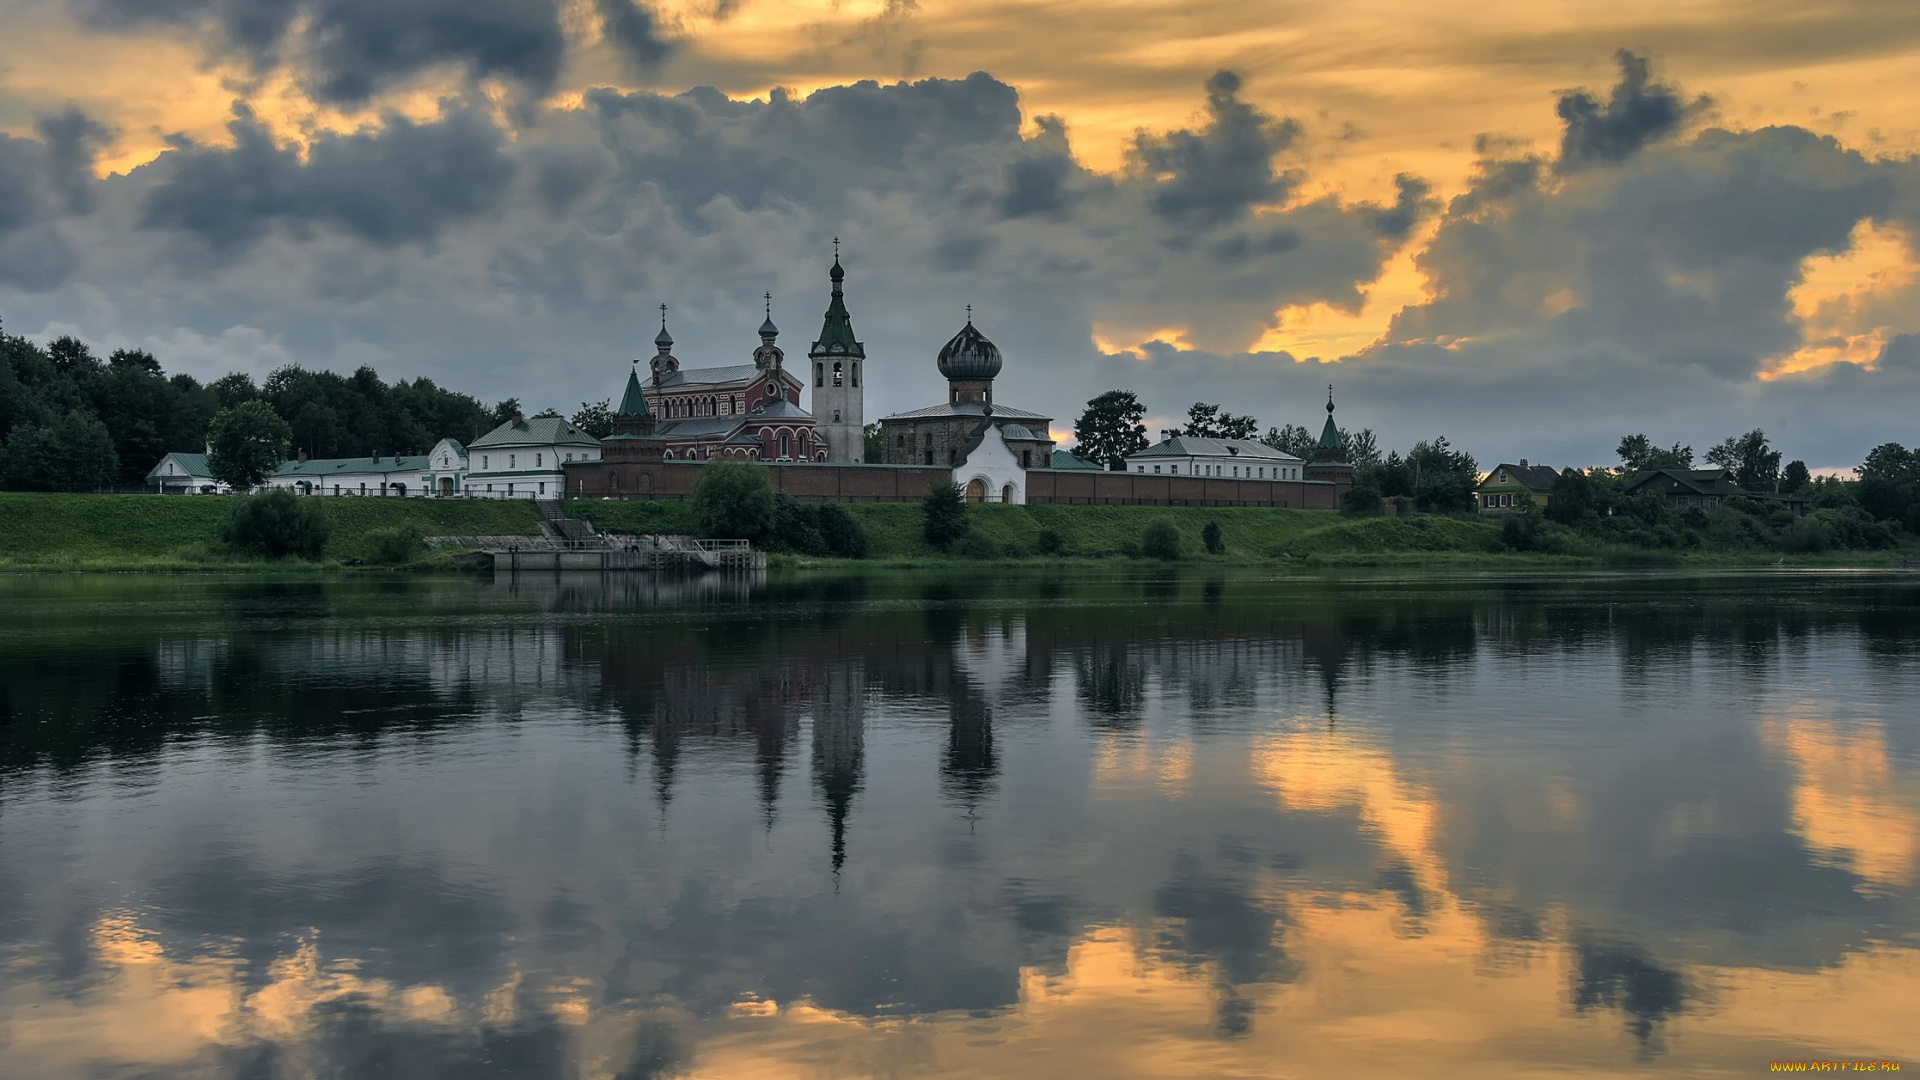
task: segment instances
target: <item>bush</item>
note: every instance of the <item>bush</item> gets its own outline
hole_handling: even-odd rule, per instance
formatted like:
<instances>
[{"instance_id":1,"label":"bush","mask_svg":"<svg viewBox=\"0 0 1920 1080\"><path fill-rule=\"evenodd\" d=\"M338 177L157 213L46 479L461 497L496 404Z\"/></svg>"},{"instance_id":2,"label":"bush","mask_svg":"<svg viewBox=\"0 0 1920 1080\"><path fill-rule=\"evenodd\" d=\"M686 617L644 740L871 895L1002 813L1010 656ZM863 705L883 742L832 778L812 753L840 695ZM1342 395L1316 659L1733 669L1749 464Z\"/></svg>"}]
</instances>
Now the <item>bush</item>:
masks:
<instances>
[{"instance_id":1,"label":"bush","mask_svg":"<svg viewBox=\"0 0 1920 1080\"><path fill-rule=\"evenodd\" d=\"M1510 514L1504 519L1501 529L1501 540L1504 546L1512 550L1529 552L1546 550L1549 546L1547 523L1540 514L1532 512Z\"/></svg>"},{"instance_id":2,"label":"bush","mask_svg":"<svg viewBox=\"0 0 1920 1080\"><path fill-rule=\"evenodd\" d=\"M286 490L273 490L235 499L230 516L221 529L220 538L236 551L279 558L291 555L312 559L321 556L331 529L321 498L301 498Z\"/></svg>"},{"instance_id":3,"label":"bush","mask_svg":"<svg viewBox=\"0 0 1920 1080\"><path fill-rule=\"evenodd\" d=\"M765 534L763 546L769 550L816 556L828 555L824 539L818 528L818 518L814 508L803 504L787 493L776 493L773 498L772 524Z\"/></svg>"},{"instance_id":4,"label":"bush","mask_svg":"<svg viewBox=\"0 0 1920 1080\"><path fill-rule=\"evenodd\" d=\"M777 506L770 480L764 466L752 462L715 460L704 466L693 492L693 515L699 531L705 538L746 540L766 546L777 539Z\"/></svg>"},{"instance_id":5,"label":"bush","mask_svg":"<svg viewBox=\"0 0 1920 1080\"><path fill-rule=\"evenodd\" d=\"M969 532L956 540L951 547L951 552L960 557L972 559L993 559L1001 557L1004 553L1000 546L989 537L982 534Z\"/></svg>"},{"instance_id":6,"label":"bush","mask_svg":"<svg viewBox=\"0 0 1920 1080\"><path fill-rule=\"evenodd\" d=\"M1141 532L1140 551L1143 556L1168 561L1178 560L1180 553L1180 537L1177 527L1170 521L1158 521L1149 525Z\"/></svg>"},{"instance_id":7,"label":"bush","mask_svg":"<svg viewBox=\"0 0 1920 1080\"><path fill-rule=\"evenodd\" d=\"M845 507L838 503L821 503L815 509L816 529L824 544L825 554L839 558L860 559L867 557L870 549L869 539L861 525Z\"/></svg>"},{"instance_id":8,"label":"bush","mask_svg":"<svg viewBox=\"0 0 1920 1080\"><path fill-rule=\"evenodd\" d=\"M1209 520L1202 529L1202 540L1204 548L1207 553L1217 555L1225 553L1226 548L1222 528L1216 520Z\"/></svg>"},{"instance_id":9,"label":"bush","mask_svg":"<svg viewBox=\"0 0 1920 1080\"><path fill-rule=\"evenodd\" d=\"M1040 554L1052 556L1062 554L1066 548L1064 537L1058 530L1050 528L1042 531L1036 539L1036 549Z\"/></svg>"},{"instance_id":10,"label":"bush","mask_svg":"<svg viewBox=\"0 0 1920 1080\"><path fill-rule=\"evenodd\" d=\"M410 562L424 553L426 549L423 536L417 527L407 524L373 529L366 534L364 542L365 557L370 562L385 565L396 565Z\"/></svg>"},{"instance_id":11,"label":"bush","mask_svg":"<svg viewBox=\"0 0 1920 1080\"><path fill-rule=\"evenodd\" d=\"M926 542L936 550L947 551L960 539L968 533L970 526L964 495L958 484L935 485L923 500L923 535Z\"/></svg>"},{"instance_id":12,"label":"bush","mask_svg":"<svg viewBox=\"0 0 1920 1080\"><path fill-rule=\"evenodd\" d=\"M1346 512L1354 514L1373 514L1381 512L1383 500L1380 491L1373 487L1364 485L1359 485L1349 489L1344 495L1342 505Z\"/></svg>"}]
</instances>

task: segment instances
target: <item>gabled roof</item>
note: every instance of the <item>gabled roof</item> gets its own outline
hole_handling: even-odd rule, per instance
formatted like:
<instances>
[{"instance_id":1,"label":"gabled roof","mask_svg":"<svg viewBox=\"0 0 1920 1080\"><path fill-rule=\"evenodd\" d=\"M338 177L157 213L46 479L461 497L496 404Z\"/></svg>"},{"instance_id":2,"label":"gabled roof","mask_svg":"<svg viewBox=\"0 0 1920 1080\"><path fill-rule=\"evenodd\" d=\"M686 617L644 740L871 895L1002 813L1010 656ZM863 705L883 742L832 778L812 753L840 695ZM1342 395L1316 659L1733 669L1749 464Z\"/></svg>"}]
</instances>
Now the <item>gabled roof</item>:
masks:
<instances>
[{"instance_id":1,"label":"gabled roof","mask_svg":"<svg viewBox=\"0 0 1920 1080\"><path fill-rule=\"evenodd\" d=\"M716 386L753 383L762 375L763 371L755 363L715 367L684 369L662 374L657 385L661 389L674 389L698 386Z\"/></svg>"},{"instance_id":2,"label":"gabled roof","mask_svg":"<svg viewBox=\"0 0 1920 1080\"><path fill-rule=\"evenodd\" d=\"M1664 478L1669 482L1666 486L1680 488L1696 494L1726 497L1753 495L1735 484L1729 471L1723 468L1705 469L1653 469L1638 474L1628 483L1626 491L1631 492Z\"/></svg>"},{"instance_id":3,"label":"gabled roof","mask_svg":"<svg viewBox=\"0 0 1920 1080\"><path fill-rule=\"evenodd\" d=\"M889 415L880 419L889 420L922 419L949 417L981 417L987 414L986 406L973 400L957 403L947 403ZM992 416L997 419L1031 420L1048 421L1040 427L1050 426L1051 417L1002 405L996 403L992 408Z\"/></svg>"},{"instance_id":4,"label":"gabled roof","mask_svg":"<svg viewBox=\"0 0 1920 1080\"><path fill-rule=\"evenodd\" d=\"M204 477L211 477L206 453L190 453L170 452L164 456L146 476L166 476L160 470L168 460L174 461L183 471L177 475Z\"/></svg>"},{"instance_id":5,"label":"gabled roof","mask_svg":"<svg viewBox=\"0 0 1920 1080\"><path fill-rule=\"evenodd\" d=\"M573 445L598 446L598 441L561 417L539 417L504 423L474 441L468 449L512 446Z\"/></svg>"},{"instance_id":6,"label":"gabled roof","mask_svg":"<svg viewBox=\"0 0 1920 1080\"><path fill-rule=\"evenodd\" d=\"M1510 483L1517 483L1533 491L1550 491L1560 474L1551 467L1542 465L1501 463L1486 473L1477 486L1497 485L1499 475L1503 471L1508 475Z\"/></svg>"},{"instance_id":7,"label":"gabled roof","mask_svg":"<svg viewBox=\"0 0 1920 1080\"><path fill-rule=\"evenodd\" d=\"M655 429L655 437L660 438L681 440L692 439L710 439L728 435L748 421L746 414L717 417L699 417L659 422Z\"/></svg>"},{"instance_id":8,"label":"gabled roof","mask_svg":"<svg viewBox=\"0 0 1920 1080\"><path fill-rule=\"evenodd\" d=\"M464 455L466 452L466 448L459 440L451 438L444 438L435 444L435 450L442 443L448 444L454 452Z\"/></svg>"},{"instance_id":9,"label":"gabled roof","mask_svg":"<svg viewBox=\"0 0 1920 1080\"><path fill-rule=\"evenodd\" d=\"M1065 471L1108 471L1100 465L1076 456L1064 450L1055 449L1052 453L1051 469Z\"/></svg>"},{"instance_id":10,"label":"gabled roof","mask_svg":"<svg viewBox=\"0 0 1920 1080\"><path fill-rule=\"evenodd\" d=\"M1223 460L1255 460L1263 462L1294 464L1302 463L1301 459L1254 440L1239 440L1217 439L1193 436L1173 436L1160 443L1127 457L1132 458L1161 458L1178 457L1215 458Z\"/></svg>"},{"instance_id":11,"label":"gabled roof","mask_svg":"<svg viewBox=\"0 0 1920 1080\"><path fill-rule=\"evenodd\" d=\"M764 403L745 414L744 419L749 422L760 420L814 420L813 414L783 397Z\"/></svg>"},{"instance_id":12,"label":"gabled roof","mask_svg":"<svg viewBox=\"0 0 1920 1080\"><path fill-rule=\"evenodd\" d=\"M345 475L385 475L399 473L417 473L430 470L430 459L425 455L400 456L383 456L377 460L370 457L298 460L285 462L271 474L270 478L292 478L311 479Z\"/></svg>"}]
</instances>

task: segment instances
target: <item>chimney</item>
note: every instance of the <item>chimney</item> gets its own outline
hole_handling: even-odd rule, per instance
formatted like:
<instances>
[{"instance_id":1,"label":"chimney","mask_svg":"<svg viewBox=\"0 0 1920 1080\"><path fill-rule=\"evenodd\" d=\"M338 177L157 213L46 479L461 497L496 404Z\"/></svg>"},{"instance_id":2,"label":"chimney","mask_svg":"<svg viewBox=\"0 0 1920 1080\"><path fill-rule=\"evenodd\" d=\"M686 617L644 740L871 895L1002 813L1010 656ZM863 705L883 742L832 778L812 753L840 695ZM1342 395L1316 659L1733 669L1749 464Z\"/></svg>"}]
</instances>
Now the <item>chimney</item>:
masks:
<instances>
[{"instance_id":1,"label":"chimney","mask_svg":"<svg viewBox=\"0 0 1920 1080\"><path fill-rule=\"evenodd\" d=\"M297 461L304 462L308 460L308 453L306 449L303 448L298 451L297 457Z\"/></svg>"},{"instance_id":2,"label":"chimney","mask_svg":"<svg viewBox=\"0 0 1920 1080\"><path fill-rule=\"evenodd\" d=\"M372 463L378 465L381 461L381 455L377 452L372 455Z\"/></svg>"},{"instance_id":3,"label":"chimney","mask_svg":"<svg viewBox=\"0 0 1920 1080\"><path fill-rule=\"evenodd\" d=\"M1529 467L1528 459L1524 458L1521 458L1518 463L1520 468L1525 469Z\"/></svg>"}]
</instances>

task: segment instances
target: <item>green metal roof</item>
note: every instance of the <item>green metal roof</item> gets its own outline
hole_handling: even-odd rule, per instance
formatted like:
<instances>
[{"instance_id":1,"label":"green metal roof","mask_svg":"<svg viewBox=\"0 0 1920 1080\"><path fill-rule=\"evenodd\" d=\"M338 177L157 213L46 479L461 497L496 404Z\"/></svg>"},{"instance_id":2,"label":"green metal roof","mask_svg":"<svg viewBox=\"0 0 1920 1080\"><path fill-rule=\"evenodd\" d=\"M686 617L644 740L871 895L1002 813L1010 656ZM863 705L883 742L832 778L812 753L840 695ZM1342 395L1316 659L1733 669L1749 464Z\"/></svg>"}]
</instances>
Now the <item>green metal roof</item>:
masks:
<instances>
[{"instance_id":1,"label":"green metal roof","mask_svg":"<svg viewBox=\"0 0 1920 1080\"><path fill-rule=\"evenodd\" d=\"M163 478L167 475L159 471L169 458L177 463L186 472L174 475L206 477L211 476L206 453L178 453L166 454L155 469L146 474L150 477L159 476Z\"/></svg>"},{"instance_id":2,"label":"green metal roof","mask_svg":"<svg viewBox=\"0 0 1920 1080\"><path fill-rule=\"evenodd\" d=\"M842 282L844 274L836 255L830 275L832 286L830 304L825 314L820 338L812 344L809 354L812 358L846 357L864 360L864 345L855 338L849 313L843 301Z\"/></svg>"},{"instance_id":3,"label":"green metal roof","mask_svg":"<svg viewBox=\"0 0 1920 1080\"><path fill-rule=\"evenodd\" d=\"M596 446L599 442L561 417L538 417L504 423L474 441L467 450L497 446L542 445L577 445Z\"/></svg>"},{"instance_id":4,"label":"green metal roof","mask_svg":"<svg viewBox=\"0 0 1920 1080\"><path fill-rule=\"evenodd\" d=\"M638 377L637 366L630 371L629 380L615 415L647 417L650 411Z\"/></svg>"},{"instance_id":5,"label":"green metal roof","mask_svg":"<svg viewBox=\"0 0 1920 1080\"><path fill-rule=\"evenodd\" d=\"M308 479L339 475L422 473L430 470L430 459L425 455L398 456L383 456L377 461L370 457L298 460L285 462L271 474L271 478L299 478Z\"/></svg>"},{"instance_id":6,"label":"green metal roof","mask_svg":"<svg viewBox=\"0 0 1920 1080\"><path fill-rule=\"evenodd\" d=\"M1052 453L1051 468L1055 470L1068 471L1108 471L1100 465L1076 456L1064 450L1055 449Z\"/></svg>"}]
</instances>

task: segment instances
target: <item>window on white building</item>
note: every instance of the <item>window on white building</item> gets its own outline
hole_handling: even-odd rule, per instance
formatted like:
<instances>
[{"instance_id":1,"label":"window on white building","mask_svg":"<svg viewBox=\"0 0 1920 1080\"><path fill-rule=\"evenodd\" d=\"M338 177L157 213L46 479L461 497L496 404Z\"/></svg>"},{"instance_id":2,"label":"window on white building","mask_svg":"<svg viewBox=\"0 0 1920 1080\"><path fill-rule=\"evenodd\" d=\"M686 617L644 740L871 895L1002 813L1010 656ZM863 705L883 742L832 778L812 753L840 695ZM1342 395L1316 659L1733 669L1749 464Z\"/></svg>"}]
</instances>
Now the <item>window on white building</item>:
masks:
<instances>
[{"instance_id":1,"label":"window on white building","mask_svg":"<svg viewBox=\"0 0 1920 1080\"><path fill-rule=\"evenodd\" d=\"M517 468L517 455L510 454L509 459L509 469Z\"/></svg>"},{"instance_id":2,"label":"window on white building","mask_svg":"<svg viewBox=\"0 0 1920 1080\"><path fill-rule=\"evenodd\" d=\"M489 456L483 454L482 463L482 468L485 469L490 466L490 461Z\"/></svg>"},{"instance_id":3,"label":"window on white building","mask_svg":"<svg viewBox=\"0 0 1920 1080\"><path fill-rule=\"evenodd\" d=\"M539 468L543 467L543 453L536 453L536 458L535 467Z\"/></svg>"}]
</instances>

